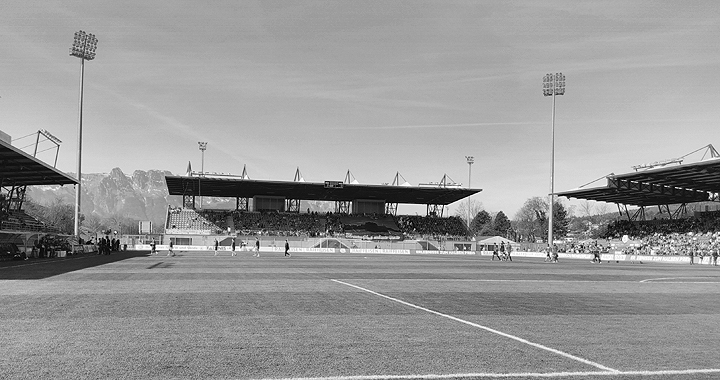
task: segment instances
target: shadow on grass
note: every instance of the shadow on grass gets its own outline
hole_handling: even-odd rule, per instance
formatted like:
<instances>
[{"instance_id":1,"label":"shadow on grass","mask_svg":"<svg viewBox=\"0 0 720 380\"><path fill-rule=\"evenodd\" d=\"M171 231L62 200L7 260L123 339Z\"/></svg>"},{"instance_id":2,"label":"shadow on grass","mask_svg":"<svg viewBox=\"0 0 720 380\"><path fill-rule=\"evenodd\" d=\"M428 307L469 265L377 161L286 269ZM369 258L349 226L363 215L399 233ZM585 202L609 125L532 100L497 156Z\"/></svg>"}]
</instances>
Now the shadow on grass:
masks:
<instances>
[{"instance_id":1,"label":"shadow on grass","mask_svg":"<svg viewBox=\"0 0 720 380\"><path fill-rule=\"evenodd\" d=\"M147 256L148 251L126 251L124 252L115 252L109 255L85 254L77 255L63 258L33 259L22 261L12 261L0 262L0 280L37 280L75 271L115 262L137 257Z\"/></svg>"}]
</instances>

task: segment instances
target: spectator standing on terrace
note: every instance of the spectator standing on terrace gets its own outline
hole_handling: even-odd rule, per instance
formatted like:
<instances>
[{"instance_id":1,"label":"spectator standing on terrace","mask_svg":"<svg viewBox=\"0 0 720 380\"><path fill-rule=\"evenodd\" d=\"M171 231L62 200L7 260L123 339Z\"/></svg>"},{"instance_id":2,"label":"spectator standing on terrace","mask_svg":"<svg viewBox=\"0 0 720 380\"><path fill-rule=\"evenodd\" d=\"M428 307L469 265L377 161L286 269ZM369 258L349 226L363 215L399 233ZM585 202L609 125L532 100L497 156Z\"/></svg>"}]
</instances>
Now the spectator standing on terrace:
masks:
<instances>
[{"instance_id":1,"label":"spectator standing on terrace","mask_svg":"<svg viewBox=\"0 0 720 380\"><path fill-rule=\"evenodd\" d=\"M290 256L289 250L290 248L289 243L287 239L285 239L285 256Z\"/></svg>"},{"instance_id":2,"label":"spectator standing on terrace","mask_svg":"<svg viewBox=\"0 0 720 380\"><path fill-rule=\"evenodd\" d=\"M214 256L217 256L218 252L218 249L219 243L217 239L217 237L214 241Z\"/></svg>"},{"instance_id":3,"label":"spectator standing on terrace","mask_svg":"<svg viewBox=\"0 0 720 380\"><path fill-rule=\"evenodd\" d=\"M235 238L232 238L231 247L232 252L231 256L236 256L235 247L236 249L236 243Z\"/></svg>"}]
</instances>

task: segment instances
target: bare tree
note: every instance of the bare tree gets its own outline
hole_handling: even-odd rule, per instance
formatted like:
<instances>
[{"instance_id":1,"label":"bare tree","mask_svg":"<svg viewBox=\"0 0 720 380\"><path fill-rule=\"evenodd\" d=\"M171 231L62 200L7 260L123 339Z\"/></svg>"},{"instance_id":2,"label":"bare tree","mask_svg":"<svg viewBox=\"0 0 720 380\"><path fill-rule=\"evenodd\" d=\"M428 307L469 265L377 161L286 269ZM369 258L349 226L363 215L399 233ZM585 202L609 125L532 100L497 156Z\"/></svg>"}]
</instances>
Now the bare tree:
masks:
<instances>
[{"instance_id":1,"label":"bare tree","mask_svg":"<svg viewBox=\"0 0 720 380\"><path fill-rule=\"evenodd\" d=\"M93 236L105 228L100 219L97 215L92 214L83 220L82 226Z\"/></svg>"},{"instance_id":2,"label":"bare tree","mask_svg":"<svg viewBox=\"0 0 720 380\"><path fill-rule=\"evenodd\" d=\"M594 205L588 200L583 200L585 201L581 202L579 206L582 213L582 216L590 217L590 216L594 215Z\"/></svg>"},{"instance_id":3,"label":"bare tree","mask_svg":"<svg viewBox=\"0 0 720 380\"><path fill-rule=\"evenodd\" d=\"M470 216L471 220L481 211L484 209L482 203L471 199L469 200L464 200L459 203L454 215L466 221L469 226L468 219L468 202L469 204Z\"/></svg>"},{"instance_id":4,"label":"bare tree","mask_svg":"<svg viewBox=\"0 0 720 380\"><path fill-rule=\"evenodd\" d=\"M26 204L24 208L28 214L49 225L56 227L62 232L68 234L72 234L74 227L74 209L73 205L65 203L60 197L56 197L49 205L39 205L30 200ZM81 214L81 221L83 217Z\"/></svg>"},{"instance_id":5,"label":"bare tree","mask_svg":"<svg viewBox=\"0 0 720 380\"><path fill-rule=\"evenodd\" d=\"M520 210L516 214L514 220L516 229L521 239L528 241L535 241L537 238L542 236L542 222L546 216L546 210L548 209L548 205L545 199L540 197L534 197L528 199Z\"/></svg>"},{"instance_id":6,"label":"bare tree","mask_svg":"<svg viewBox=\"0 0 720 380\"><path fill-rule=\"evenodd\" d=\"M534 197L528 199L520 210L516 213L514 222L518 233L522 239L529 241L534 241L547 235L549 220L547 213L549 208L547 198ZM567 235L569 221L568 214L562 202L556 199L554 203L553 212L553 231L555 236L560 237Z\"/></svg>"},{"instance_id":7,"label":"bare tree","mask_svg":"<svg viewBox=\"0 0 720 380\"><path fill-rule=\"evenodd\" d=\"M603 203L597 203L595 208L596 214L597 215L604 215L610 213L612 209L611 205L607 203L601 202Z\"/></svg>"}]
</instances>

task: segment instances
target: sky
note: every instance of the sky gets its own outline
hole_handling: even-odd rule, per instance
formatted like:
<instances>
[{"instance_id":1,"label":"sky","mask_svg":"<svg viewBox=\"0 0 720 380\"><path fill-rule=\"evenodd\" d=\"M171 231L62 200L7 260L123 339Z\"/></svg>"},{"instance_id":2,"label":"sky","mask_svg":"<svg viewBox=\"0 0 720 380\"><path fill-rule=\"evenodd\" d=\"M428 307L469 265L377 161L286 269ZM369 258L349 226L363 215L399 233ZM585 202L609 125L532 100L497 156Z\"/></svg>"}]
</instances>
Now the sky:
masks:
<instances>
[{"instance_id":1,"label":"sky","mask_svg":"<svg viewBox=\"0 0 720 380\"><path fill-rule=\"evenodd\" d=\"M0 14L0 128L21 148L34 143L34 137L21 138L44 128L62 141L56 167L71 174L77 171L80 59L68 56L74 33L80 29L98 36L97 59L85 63L82 160L82 173L105 173L117 167L129 175L136 170L161 169L184 175L189 161L195 171L241 174L245 165L251 179L292 180L298 167L306 181L343 180L348 170L362 184L392 183L397 172L411 184L441 181L444 175L460 184L483 190L471 198L492 213L502 211L512 219L528 198L549 194L552 162L552 97L542 96L542 76L561 71L566 77L566 95L555 97L555 192L573 189L609 174L631 172L634 165L678 157L717 142L720 110L720 8L715 1L247 1L62 1L4 0ZM52 164L56 150L40 152L38 157ZM198 141L208 142L203 162ZM398 213L420 212L401 204ZM475 157L471 170L465 157Z\"/></svg>"}]
</instances>

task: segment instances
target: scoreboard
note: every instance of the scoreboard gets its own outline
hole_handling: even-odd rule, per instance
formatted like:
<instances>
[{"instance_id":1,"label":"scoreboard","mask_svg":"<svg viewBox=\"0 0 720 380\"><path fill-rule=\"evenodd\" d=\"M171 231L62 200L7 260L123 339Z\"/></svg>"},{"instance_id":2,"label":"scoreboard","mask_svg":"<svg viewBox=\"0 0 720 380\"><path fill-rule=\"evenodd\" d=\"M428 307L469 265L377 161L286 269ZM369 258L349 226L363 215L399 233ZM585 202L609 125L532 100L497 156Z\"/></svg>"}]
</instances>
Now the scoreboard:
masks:
<instances>
[{"instance_id":1,"label":"scoreboard","mask_svg":"<svg viewBox=\"0 0 720 380\"><path fill-rule=\"evenodd\" d=\"M324 187L327 189L332 188L343 188L343 182L341 181L325 181L324 183Z\"/></svg>"}]
</instances>

